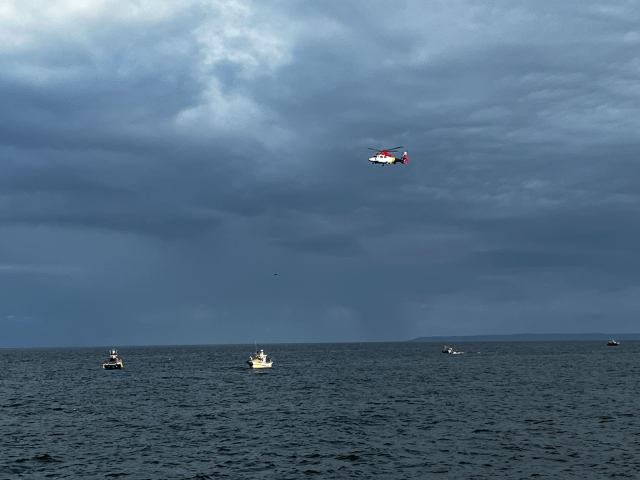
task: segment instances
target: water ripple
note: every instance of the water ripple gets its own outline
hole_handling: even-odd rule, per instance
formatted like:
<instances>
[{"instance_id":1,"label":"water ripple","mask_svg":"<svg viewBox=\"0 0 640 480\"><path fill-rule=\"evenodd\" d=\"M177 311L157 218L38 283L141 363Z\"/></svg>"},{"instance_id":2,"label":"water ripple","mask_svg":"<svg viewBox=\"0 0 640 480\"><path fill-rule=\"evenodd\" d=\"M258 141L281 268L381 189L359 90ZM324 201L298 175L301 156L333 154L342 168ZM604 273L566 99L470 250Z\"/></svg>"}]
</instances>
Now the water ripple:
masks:
<instances>
[{"instance_id":1,"label":"water ripple","mask_svg":"<svg viewBox=\"0 0 640 480\"><path fill-rule=\"evenodd\" d=\"M271 371L255 372L242 367L251 347L229 346L120 348L126 367L121 371L101 370L106 349L0 350L0 433L3 443L0 458L0 478L167 478L190 479L235 478L469 478L635 478L640 470L640 424L637 409L640 390L639 342L628 342L613 350L598 342L458 344L462 350L477 352L454 357L440 354L441 344L371 344L271 345L266 350L278 360Z\"/></svg>"}]
</instances>

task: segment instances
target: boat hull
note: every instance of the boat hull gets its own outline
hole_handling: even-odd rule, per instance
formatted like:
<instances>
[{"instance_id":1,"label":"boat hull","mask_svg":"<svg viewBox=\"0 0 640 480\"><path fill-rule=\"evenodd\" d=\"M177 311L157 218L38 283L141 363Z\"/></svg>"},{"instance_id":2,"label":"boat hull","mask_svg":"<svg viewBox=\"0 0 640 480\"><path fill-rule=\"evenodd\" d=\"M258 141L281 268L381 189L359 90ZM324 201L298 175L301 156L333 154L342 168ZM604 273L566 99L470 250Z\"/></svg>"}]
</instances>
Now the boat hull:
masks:
<instances>
[{"instance_id":1,"label":"boat hull","mask_svg":"<svg viewBox=\"0 0 640 480\"><path fill-rule=\"evenodd\" d=\"M248 366L253 369L257 369L272 368L273 362L264 363L247 361Z\"/></svg>"},{"instance_id":2,"label":"boat hull","mask_svg":"<svg viewBox=\"0 0 640 480\"><path fill-rule=\"evenodd\" d=\"M104 364L103 365L103 369L109 369L107 370L117 369L121 369L123 368L123 364L122 363L112 364L106 363Z\"/></svg>"}]
</instances>

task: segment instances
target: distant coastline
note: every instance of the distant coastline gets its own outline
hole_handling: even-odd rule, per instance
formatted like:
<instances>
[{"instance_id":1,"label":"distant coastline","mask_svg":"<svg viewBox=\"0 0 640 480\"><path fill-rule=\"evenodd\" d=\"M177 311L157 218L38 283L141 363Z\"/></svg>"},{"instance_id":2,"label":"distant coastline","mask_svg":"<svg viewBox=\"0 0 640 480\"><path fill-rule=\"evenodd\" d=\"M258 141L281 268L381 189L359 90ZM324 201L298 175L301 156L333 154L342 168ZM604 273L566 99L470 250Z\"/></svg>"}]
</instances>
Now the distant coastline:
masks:
<instances>
[{"instance_id":1,"label":"distant coastline","mask_svg":"<svg viewBox=\"0 0 640 480\"><path fill-rule=\"evenodd\" d=\"M588 333L556 334L547 333L545 334L522 334L500 335L481 335L459 336L439 336L419 337L408 341L411 342L486 342L509 341L604 341L612 339L619 340L640 340L640 333L611 334L601 333Z\"/></svg>"}]
</instances>

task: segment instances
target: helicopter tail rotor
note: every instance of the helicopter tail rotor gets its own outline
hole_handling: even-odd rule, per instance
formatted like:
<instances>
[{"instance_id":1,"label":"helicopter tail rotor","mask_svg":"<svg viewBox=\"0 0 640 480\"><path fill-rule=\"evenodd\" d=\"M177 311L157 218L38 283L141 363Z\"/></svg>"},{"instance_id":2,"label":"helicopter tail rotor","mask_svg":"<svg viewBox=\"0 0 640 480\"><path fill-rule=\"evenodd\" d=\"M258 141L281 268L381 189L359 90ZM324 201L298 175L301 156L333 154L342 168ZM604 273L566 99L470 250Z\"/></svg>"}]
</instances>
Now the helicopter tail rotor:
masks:
<instances>
[{"instance_id":1,"label":"helicopter tail rotor","mask_svg":"<svg viewBox=\"0 0 640 480\"><path fill-rule=\"evenodd\" d=\"M407 152L405 151L402 158L401 159L401 163L404 164L408 163L408 161L409 161Z\"/></svg>"}]
</instances>

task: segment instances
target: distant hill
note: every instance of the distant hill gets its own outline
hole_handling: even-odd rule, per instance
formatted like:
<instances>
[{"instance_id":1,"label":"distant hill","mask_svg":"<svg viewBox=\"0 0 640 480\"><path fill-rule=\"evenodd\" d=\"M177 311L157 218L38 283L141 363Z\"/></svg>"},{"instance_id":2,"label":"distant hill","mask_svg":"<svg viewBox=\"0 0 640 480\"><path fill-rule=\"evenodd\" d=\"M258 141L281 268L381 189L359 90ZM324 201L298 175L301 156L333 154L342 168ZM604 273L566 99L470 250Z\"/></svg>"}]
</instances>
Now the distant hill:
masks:
<instances>
[{"instance_id":1,"label":"distant hill","mask_svg":"<svg viewBox=\"0 0 640 480\"><path fill-rule=\"evenodd\" d=\"M640 340L640 333L613 334L597 333L577 333L573 334L523 334L501 335L483 335L461 336L442 336L420 337L408 341L411 342L482 342L505 341L605 341L610 339L621 340Z\"/></svg>"}]
</instances>

